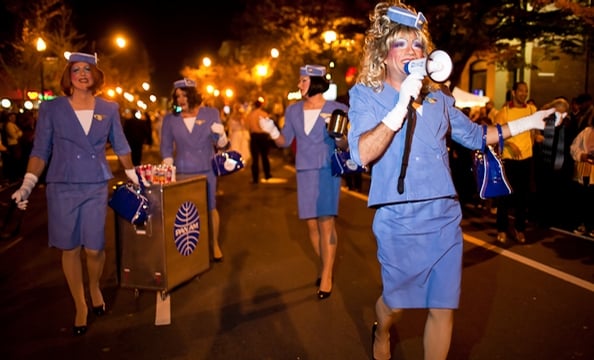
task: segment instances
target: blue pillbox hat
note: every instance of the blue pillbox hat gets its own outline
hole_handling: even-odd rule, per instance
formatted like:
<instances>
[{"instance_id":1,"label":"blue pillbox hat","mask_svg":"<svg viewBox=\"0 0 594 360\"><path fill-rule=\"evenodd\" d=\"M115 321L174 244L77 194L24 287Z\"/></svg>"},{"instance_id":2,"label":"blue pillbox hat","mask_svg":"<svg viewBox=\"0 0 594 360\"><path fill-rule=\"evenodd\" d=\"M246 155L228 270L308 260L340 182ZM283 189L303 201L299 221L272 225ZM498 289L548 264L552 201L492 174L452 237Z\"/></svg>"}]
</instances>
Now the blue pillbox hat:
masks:
<instances>
[{"instance_id":1,"label":"blue pillbox hat","mask_svg":"<svg viewBox=\"0 0 594 360\"><path fill-rule=\"evenodd\" d=\"M95 54L90 54L79 52L74 52L72 53L71 53L68 59L69 62L83 62L95 65L97 65L97 55Z\"/></svg>"},{"instance_id":2,"label":"blue pillbox hat","mask_svg":"<svg viewBox=\"0 0 594 360\"><path fill-rule=\"evenodd\" d=\"M423 26L427 21L424 15L420 11L416 14L407 9L394 6L388 7L387 15L389 19L393 22L403 25L421 30Z\"/></svg>"},{"instance_id":3,"label":"blue pillbox hat","mask_svg":"<svg viewBox=\"0 0 594 360\"><path fill-rule=\"evenodd\" d=\"M192 87L196 87L196 82L190 79L184 78L185 79L178 80L174 82L174 88Z\"/></svg>"},{"instance_id":4,"label":"blue pillbox hat","mask_svg":"<svg viewBox=\"0 0 594 360\"><path fill-rule=\"evenodd\" d=\"M300 68L300 75L303 76L324 76L326 73L326 69L324 66L316 65L306 65Z\"/></svg>"}]
</instances>

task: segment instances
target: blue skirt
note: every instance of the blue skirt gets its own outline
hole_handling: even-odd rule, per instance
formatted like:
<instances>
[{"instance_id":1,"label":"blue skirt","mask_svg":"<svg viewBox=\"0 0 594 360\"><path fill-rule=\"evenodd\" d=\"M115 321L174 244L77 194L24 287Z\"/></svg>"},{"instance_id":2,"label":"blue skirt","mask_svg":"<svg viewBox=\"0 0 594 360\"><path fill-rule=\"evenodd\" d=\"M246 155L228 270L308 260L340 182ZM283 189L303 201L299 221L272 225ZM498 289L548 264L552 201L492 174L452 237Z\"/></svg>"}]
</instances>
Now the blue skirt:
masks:
<instances>
[{"instance_id":1,"label":"blue skirt","mask_svg":"<svg viewBox=\"0 0 594 360\"><path fill-rule=\"evenodd\" d=\"M373 229L378 245L378 259L380 263L383 286L383 300L392 309L413 308L441 308L454 309L458 307L460 294L462 265L463 240L460 225L462 215L458 201L452 198L444 198L415 202L402 203L380 207L376 212L373 223Z\"/></svg>"},{"instance_id":2,"label":"blue skirt","mask_svg":"<svg viewBox=\"0 0 594 360\"><path fill-rule=\"evenodd\" d=\"M107 182L84 184L47 183L46 192L48 212L48 236L49 246L55 247L62 250L70 250L80 246L94 250L103 250L105 246L105 230L108 190Z\"/></svg>"},{"instance_id":3,"label":"blue skirt","mask_svg":"<svg viewBox=\"0 0 594 360\"><path fill-rule=\"evenodd\" d=\"M301 170L297 171L296 177L297 181L298 212L300 219L304 219L315 218L323 216L336 216L338 213L338 209L340 190L340 184L341 178L333 176L330 168L321 168L323 169Z\"/></svg>"}]
</instances>

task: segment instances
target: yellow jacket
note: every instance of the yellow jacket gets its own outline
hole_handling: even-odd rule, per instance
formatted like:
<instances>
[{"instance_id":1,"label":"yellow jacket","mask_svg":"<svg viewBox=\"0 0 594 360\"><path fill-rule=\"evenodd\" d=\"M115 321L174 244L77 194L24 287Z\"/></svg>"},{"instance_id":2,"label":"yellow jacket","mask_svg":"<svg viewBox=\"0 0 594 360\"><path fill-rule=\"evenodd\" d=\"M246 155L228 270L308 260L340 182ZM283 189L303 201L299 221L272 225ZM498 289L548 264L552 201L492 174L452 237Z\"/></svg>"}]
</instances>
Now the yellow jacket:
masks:
<instances>
[{"instance_id":1,"label":"yellow jacket","mask_svg":"<svg viewBox=\"0 0 594 360\"><path fill-rule=\"evenodd\" d=\"M532 150L534 141L532 131L527 131L509 138L504 141L504 148L501 156L504 159L523 160L532 157L533 153ZM515 107L509 103L504 105L500 111L496 114L495 123L503 125L509 122L532 114L538 110L534 106L529 104L524 107Z\"/></svg>"}]
</instances>

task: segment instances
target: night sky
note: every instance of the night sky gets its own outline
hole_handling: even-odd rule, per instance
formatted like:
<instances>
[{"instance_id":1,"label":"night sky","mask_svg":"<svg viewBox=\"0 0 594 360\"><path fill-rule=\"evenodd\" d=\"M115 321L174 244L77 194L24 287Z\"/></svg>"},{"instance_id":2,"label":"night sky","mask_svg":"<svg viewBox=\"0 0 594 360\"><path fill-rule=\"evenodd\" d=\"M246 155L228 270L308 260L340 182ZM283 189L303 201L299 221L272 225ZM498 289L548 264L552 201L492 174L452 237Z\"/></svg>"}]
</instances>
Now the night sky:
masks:
<instances>
[{"instance_id":1,"label":"night sky","mask_svg":"<svg viewBox=\"0 0 594 360\"><path fill-rule=\"evenodd\" d=\"M168 94L174 81L181 77L180 70L190 61L197 62L202 56L216 53L222 41L231 37L231 17L243 12L242 0L211 1L207 2L172 0L160 1L148 0L106 0L98 1L76 0L66 0L73 11L73 19L76 29L82 34L86 35L88 41L108 37L118 31L127 34L131 41L139 41L143 43L148 52L154 71L151 75L153 86L159 94ZM199 7L206 7L202 11Z\"/></svg>"}]
</instances>

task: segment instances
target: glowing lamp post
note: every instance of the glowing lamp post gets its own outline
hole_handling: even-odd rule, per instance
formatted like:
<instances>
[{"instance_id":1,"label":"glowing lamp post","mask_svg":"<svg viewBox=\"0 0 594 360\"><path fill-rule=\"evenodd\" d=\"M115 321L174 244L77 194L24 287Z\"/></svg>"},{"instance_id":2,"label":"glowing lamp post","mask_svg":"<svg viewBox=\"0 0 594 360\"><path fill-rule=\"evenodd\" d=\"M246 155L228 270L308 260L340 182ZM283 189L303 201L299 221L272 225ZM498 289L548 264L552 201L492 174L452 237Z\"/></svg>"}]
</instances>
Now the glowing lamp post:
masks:
<instances>
[{"instance_id":1,"label":"glowing lamp post","mask_svg":"<svg viewBox=\"0 0 594 360\"><path fill-rule=\"evenodd\" d=\"M39 53L41 54L40 69L40 91L39 100L41 101L43 97L44 93L44 69L43 52L46 50L47 46L45 41L40 37L38 37L36 44L36 48Z\"/></svg>"},{"instance_id":2,"label":"glowing lamp post","mask_svg":"<svg viewBox=\"0 0 594 360\"><path fill-rule=\"evenodd\" d=\"M258 90L261 94L262 90L262 82L264 78L268 75L268 65L264 64L258 64L255 69L256 75L257 80Z\"/></svg>"}]
</instances>

